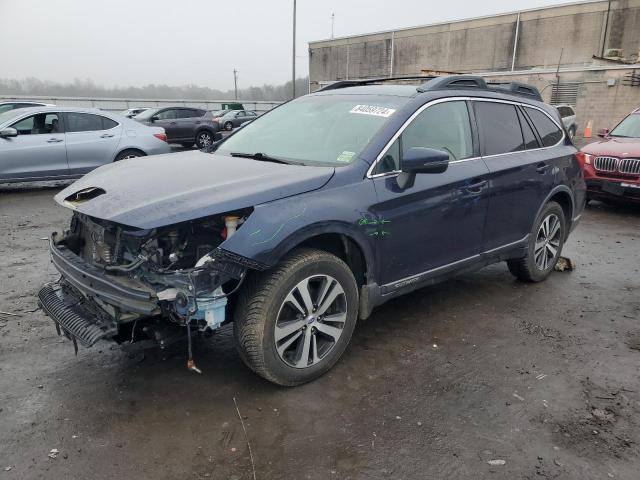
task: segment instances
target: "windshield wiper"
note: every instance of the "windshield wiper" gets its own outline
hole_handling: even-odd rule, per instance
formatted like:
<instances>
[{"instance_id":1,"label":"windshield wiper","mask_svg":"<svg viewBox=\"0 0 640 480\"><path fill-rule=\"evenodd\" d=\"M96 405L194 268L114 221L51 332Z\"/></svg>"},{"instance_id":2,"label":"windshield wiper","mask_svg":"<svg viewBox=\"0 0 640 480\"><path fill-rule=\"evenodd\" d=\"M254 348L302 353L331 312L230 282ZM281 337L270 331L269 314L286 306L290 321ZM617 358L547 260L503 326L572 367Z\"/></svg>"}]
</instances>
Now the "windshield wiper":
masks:
<instances>
[{"instance_id":1,"label":"windshield wiper","mask_svg":"<svg viewBox=\"0 0 640 480\"><path fill-rule=\"evenodd\" d=\"M302 165L299 163L293 162L270 156L266 154L260 152L252 153L232 152L229 154L233 157L239 157L248 158L261 161L267 161L276 163L287 164L291 164Z\"/></svg>"}]
</instances>

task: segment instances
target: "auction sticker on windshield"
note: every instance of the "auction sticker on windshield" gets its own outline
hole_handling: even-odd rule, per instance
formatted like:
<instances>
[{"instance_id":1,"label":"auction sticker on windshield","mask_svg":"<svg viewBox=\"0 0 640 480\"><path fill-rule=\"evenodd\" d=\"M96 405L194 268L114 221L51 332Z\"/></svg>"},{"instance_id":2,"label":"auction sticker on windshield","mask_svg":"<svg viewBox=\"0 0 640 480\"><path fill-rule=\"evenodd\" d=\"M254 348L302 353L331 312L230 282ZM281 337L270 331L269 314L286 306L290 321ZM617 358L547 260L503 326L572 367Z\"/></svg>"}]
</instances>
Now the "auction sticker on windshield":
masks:
<instances>
[{"instance_id":1,"label":"auction sticker on windshield","mask_svg":"<svg viewBox=\"0 0 640 480\"><path fill-rule=\"evenodd\" d=\"M378 106L370 105L357 105L351 109L349 113L354 113L361 114L377 116L382 117L388 117L392 115L396 110L390 108Z\"/></svg>"}]
</instances>

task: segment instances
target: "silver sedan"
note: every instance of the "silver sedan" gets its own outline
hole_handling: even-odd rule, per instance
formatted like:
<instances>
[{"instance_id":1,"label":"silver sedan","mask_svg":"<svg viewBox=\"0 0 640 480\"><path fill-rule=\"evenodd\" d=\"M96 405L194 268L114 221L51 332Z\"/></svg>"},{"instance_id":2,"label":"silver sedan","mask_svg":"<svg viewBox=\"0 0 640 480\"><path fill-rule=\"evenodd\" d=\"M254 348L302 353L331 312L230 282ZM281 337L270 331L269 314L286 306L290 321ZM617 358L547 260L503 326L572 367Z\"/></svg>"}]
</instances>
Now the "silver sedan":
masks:
<instances>
[{"instance_id":1,"label":"silver sedan","mask_svg":"<svg viewBox=\"0 0 640 480\"><path fill-rule=\"evenodd\" d=\"M163 128L146 126L121 116L95 109L54 107L35 107L13 110L0 114L0 182L13 182L36 181L78 178L101 165L124 159L171 152Z\"/></svg>"}]
</instances>

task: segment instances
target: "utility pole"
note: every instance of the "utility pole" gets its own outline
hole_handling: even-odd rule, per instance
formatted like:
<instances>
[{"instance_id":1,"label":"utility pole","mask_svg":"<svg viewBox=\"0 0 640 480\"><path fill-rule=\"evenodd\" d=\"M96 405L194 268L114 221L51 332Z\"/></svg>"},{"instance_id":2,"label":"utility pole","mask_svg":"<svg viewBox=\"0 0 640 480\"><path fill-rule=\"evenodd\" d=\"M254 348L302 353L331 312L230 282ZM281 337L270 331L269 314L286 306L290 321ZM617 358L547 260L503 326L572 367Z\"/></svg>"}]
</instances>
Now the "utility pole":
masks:
<instances>
[{"instance_id":1,"label":"utility pole","mask_svg":"<svg viewBox=\"0 0 640 480\"><path fill-rule=\"evenodd\" d=\"M238 96L237 81L237 77L238 79L237 73L238 73L236 69L233 70L234 76L234 86L235 96L235 100L238 100Z\"/></svg>"},{"instance_id":2,"label":"utility pole","mask_svg":"<svg viewBox=\"0 0 640 480\"><path fill-rule=\"evenodd\" d=\"M293 31L292 54L292 98L295 98L296 94L296 89L295 85L296 79L296 0L293 0Z\"/></svg>"},{"instance_id":3,"label":"utility pole","mask_svg":"<svg viewBox=\"0 0 640 480\"><path fill-rule=\"evenodd\" d=\"M334 27L335 13L332 12L331 17L331 39L335 38L334 37Z\"/></svg>"}]
</instances>

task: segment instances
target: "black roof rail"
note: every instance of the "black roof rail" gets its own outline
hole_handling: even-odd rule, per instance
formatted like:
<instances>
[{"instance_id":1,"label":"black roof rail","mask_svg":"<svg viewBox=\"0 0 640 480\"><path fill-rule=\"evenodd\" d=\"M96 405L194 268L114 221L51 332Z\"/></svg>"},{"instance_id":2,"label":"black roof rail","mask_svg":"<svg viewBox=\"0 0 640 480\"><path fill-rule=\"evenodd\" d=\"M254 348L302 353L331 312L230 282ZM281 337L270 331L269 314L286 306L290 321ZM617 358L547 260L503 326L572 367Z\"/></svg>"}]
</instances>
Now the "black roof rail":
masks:
<instances>
[{"instance_id":1,"label":"black roof rail","mask_svg":"<svg viewBox=\"0 0 640 480\"><path fill-rule=\"evenodd\" d=\"M532 98L539 101L543 101L541 95L539 91L536 87L526 84L519 82L488 82L488 87L493 90L505 90L513 94L525 96Z\"/></svg>"},{"instance_id":2,"label":"black roof rail","mask_svg":"<svg viewBox=\"0 0 640 480\"><path fill-rule=\"evenodd\" d=\"M542 102L542 97L539 91L536 87L526 84L518 82L486 82L483 77L472 75L457 75L431 76L416 76L394 77L386 77L373 79L355 80L344 80L333 82L318 90L319 91L325 91L355 86L360 86L381 83L389 81L408 80L428 80L416 89L421 93L429 91L448 89L477 89L508 93L522 96Z\"/></svg>"},{"instance_id":3,"label":"black roof rail","mask_svg":"<svg viewBox=\"0 0 640 480\"><path fill-rule=\"evenodd\" d=\"M409 80L428 80L436 77L433 76L426 76L421 76L388 77L370 79L354 80L340 80L329 84L317 90L318 92L344 88L355 86L360 86L381 83L388 81Z\"/></svg>"},{"instance_id":4,"label":"black roof rail","mask_svg":"<svg viewBox=\"0 0 640 480\"><path fill-rule=\"evenodd\" d=\"M440 90L448 88L464 88L487 89L486 83L482 77L469 75L450 75L446 76L436 77L426 82L416 89L420 93L435 90Z\"/></svg>"}]
</instances>

